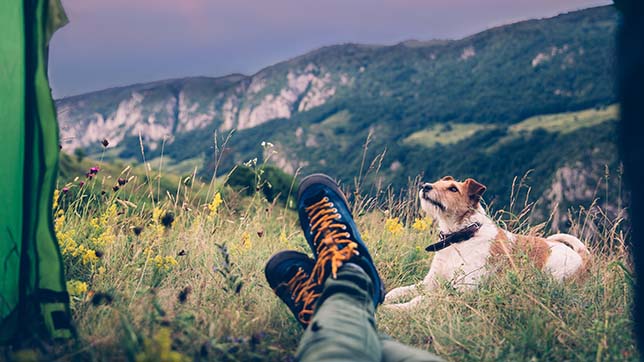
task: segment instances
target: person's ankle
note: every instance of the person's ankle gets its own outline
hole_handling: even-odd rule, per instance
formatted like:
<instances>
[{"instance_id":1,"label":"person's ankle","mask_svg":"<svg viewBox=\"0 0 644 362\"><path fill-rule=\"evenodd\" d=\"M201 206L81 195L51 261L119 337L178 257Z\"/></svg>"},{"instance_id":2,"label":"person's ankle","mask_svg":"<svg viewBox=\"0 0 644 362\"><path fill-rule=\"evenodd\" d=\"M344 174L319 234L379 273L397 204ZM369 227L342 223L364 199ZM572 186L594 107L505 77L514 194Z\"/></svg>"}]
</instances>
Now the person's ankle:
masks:
<instances>
[{"instance_id":1,"label":"person's ankle","mask_svg":"<svg viewBox=\"0 0 644 362\"><path fill-rule=\"evenodd\" d=\"M339 270L338 275L338 279L346 281L351 281L369 297L369 301L373 303L373 298L375 291L373 285L373 281L370 276L366 271L364 267L357 263L352 261L344 264ZM376 306L377 304L373 305Z\"/></svg>"}]
</instances>

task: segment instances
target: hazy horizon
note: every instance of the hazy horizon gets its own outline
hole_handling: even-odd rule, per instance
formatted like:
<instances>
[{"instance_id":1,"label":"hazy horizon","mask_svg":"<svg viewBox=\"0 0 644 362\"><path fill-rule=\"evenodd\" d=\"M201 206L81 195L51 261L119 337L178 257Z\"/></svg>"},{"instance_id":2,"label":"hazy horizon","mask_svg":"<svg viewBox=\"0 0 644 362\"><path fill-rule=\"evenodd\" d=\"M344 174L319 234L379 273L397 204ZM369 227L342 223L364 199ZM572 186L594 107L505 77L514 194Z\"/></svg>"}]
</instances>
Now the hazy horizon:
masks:
<instances>
[{"instance_id":1,"label":"hazy horizon","mask_svg":"<svg viewBox=\"0 0 644 362\"><path fill-rule=\"evenodd\" d=\"M106 3L84 0L62 0L71 22L55 34L50 45L50 79L55 99L104 89L175 78L199 76L218 77L236 73L251 75L266 67L325 46L348 43L391 45L408 40L459 39L493 27L533 18L551 17L561 13L612 3L605 0L546 0L536 4L530 1L496 0L481 4L473 0L441 1L406 0L402 1L380 0L369 6L365 5L368 0L355 0L350 3L336 0L321 4L306 2L312 9L293 6L295 0L279 0L269 4L245 0L233 4L204 0L188 0L179 3L169 0L140 0L135 3L119 0Z\"/></svg>"}]
</instances>

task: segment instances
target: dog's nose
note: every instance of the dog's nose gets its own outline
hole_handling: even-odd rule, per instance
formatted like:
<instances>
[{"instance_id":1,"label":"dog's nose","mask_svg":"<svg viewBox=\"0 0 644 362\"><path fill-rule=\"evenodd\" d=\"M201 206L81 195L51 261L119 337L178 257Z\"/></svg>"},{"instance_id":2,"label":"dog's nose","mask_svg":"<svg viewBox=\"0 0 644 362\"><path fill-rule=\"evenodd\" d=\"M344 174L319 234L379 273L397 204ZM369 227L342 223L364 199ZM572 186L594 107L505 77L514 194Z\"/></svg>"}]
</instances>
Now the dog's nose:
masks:
<instances>
[{"instance_id":1,"label":"dog's nose","mask_svg":"<svg viewBox=\"0 0 644 362\"><path fill-rule=\"evenodd\" d=\"M432 185L428 183L426 183L421 186L421 190L425 192L428 192L432 190Z\"/></svg>"}]
</instances>

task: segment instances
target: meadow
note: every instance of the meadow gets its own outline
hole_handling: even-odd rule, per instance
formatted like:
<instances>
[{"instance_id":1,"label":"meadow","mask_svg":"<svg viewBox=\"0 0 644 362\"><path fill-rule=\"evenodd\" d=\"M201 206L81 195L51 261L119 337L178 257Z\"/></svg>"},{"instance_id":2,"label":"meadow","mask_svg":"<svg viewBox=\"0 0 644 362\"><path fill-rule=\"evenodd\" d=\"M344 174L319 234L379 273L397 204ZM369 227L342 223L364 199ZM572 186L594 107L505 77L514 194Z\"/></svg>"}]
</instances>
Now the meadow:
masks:
<instances>
[{"instance_id":1,"label":"meadow","mask_svg":"<svg viewBox=\"0 0 644 362\"><path fill-rule=\"evenodd\" d=\"M58 360L211 361L291 361L303 330L267 285L262 271L271 254L286 248L310 252L298 225L292 197L268 201L262 193L228 187L225 176L207 184L196 181L194 176L168 177L160 169L120 167L99 163L86 170L86 174L61 176L52 212L63 257L78 341L57 354ZM410 312L378 310L377 319L380 331L408 344L432 351L450 361L636 361L640 357L635 345L630 312L634 279L623 219L608 219L597 206L592 210L576 210L571 230L583 235L594 255L585 279L558 283L536 269L523 255L514 255L516 268L506 267L483 282L477 291L459 292L446 285L428 294L430 302ZM388 289L422 280L433 257L423 249L439 237L435 226L420 213L414 196L419 180L411 180L407 190L369 189L362 185L360 176L353 185L341 185L351 197L355 218ZM528 225L531 204L515 202L508 210L493 213L500 224L516 232L547 232L548 224ZM256 162L250 164L257 190L270 186ZM293 194L298 184L292 183L289 194Z\"/></svg>"}]
</instances>

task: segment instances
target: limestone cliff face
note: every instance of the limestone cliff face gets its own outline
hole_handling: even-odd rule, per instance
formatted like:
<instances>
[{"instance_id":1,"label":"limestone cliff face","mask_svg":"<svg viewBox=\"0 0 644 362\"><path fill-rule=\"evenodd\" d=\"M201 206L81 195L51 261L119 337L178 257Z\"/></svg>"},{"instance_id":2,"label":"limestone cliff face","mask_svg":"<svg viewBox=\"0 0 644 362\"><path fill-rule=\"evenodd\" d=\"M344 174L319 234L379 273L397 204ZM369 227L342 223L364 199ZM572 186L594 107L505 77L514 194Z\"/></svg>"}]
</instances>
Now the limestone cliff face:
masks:
<instances>
[{"instance_id":1,"label":"limestone cliff face","mask_svg":"<svg viewBox=\"0 0 644 362\"><path fill-rule=\"evenodd\" d=\"M57 104L63 150L70 152L77 148L87 148L98 145L100 141L106 138L116 147L127 136L141 137L154 147L164 140L171 143L175 134L206 128L227 131L233 129L241 130L254 127L274 119L288 119L295 113L308 111L324 104L335 95L339 88L351 85L350 75L339 72L331 72L312 63L307 63L300 66L268 68L251 77L236 75L220 78L192 78L166 81L106 90L85 95L58 100Z\"/></svg>"},{"instance_id":2,"label":"limestone cliff face","mask_svg":"<svg viewBox=\"0 0 644 362\"><path fill-rule=\"evenodd\" d=\"M577 163L572 166L565 166L560 168L555 172L554 179L551 185L544 195L544 200L549 206L546 210L553 210L552 219L552 228L555 230L560 230L565 227L569 217L565 213L565 208L560 206L586 204L595 197L596 189L591 184L598 181L592 176L592 170L583 167L582 163Z\"/></svg>"},{"instance_id":3,"label":"limestone cliff face","mask_svg":"<svg viewBox=\"0 0 644 362\"><path fill-rule=\"evenodd\" d=\"M619 217L626 217L624 204L621 199L625 196L620 194L621 190L621 176L607 173L605 163L589 160L585 163L579 162L559 168L555 173L551 184L541 198L545 205L541 210L547 210L551 212L551 224L552 230L567 231L573 220L579 224L578 215L569 215L568 210L578 210L582 207L592 213L600 212L612 219ZM574 232L587 232L592 234L597 225L593 224L587 224L583 226L588 230L575 230ZM545 220L548 216L537 213L538 219Z\"/></svg>"}]
</instances>

